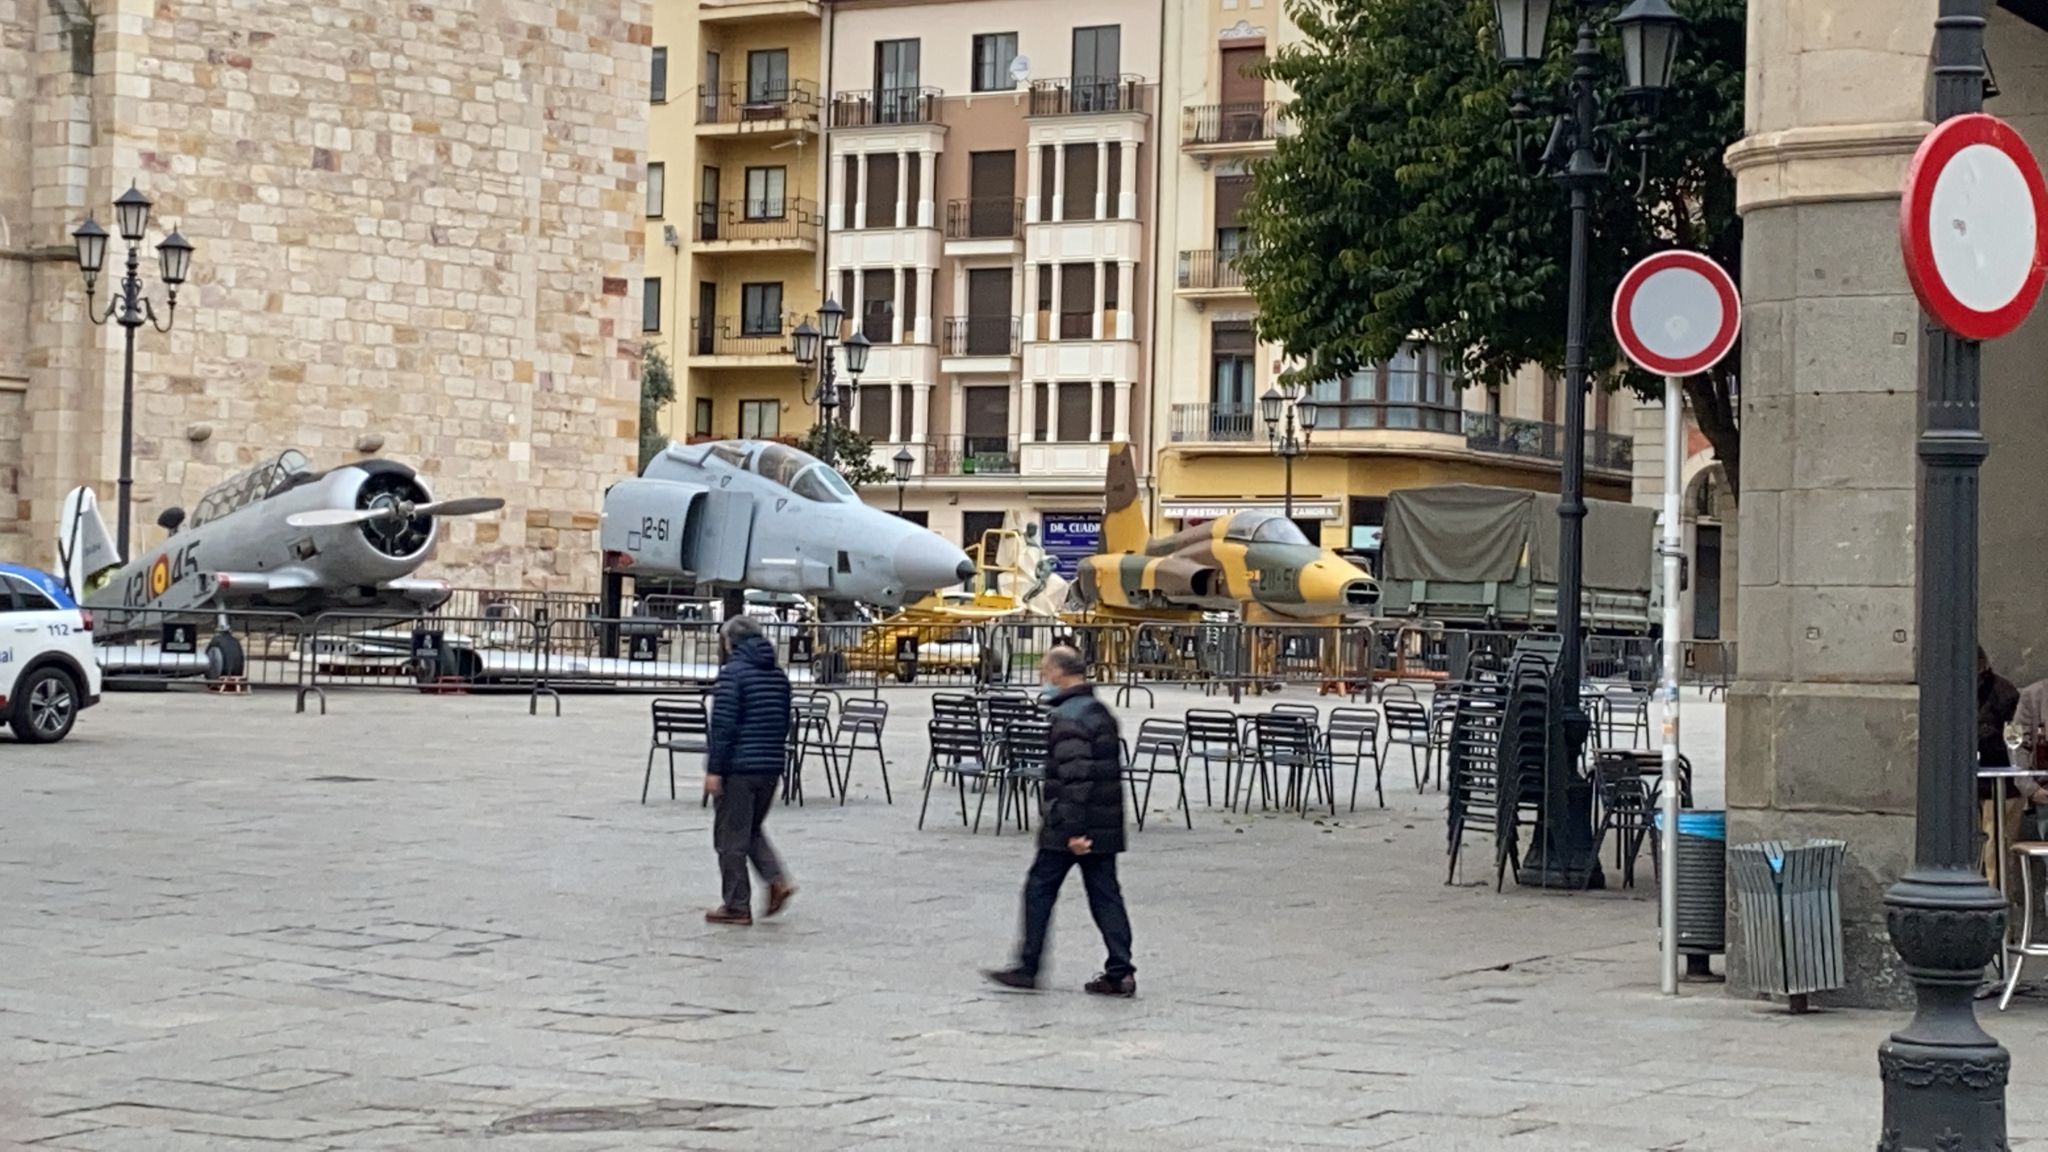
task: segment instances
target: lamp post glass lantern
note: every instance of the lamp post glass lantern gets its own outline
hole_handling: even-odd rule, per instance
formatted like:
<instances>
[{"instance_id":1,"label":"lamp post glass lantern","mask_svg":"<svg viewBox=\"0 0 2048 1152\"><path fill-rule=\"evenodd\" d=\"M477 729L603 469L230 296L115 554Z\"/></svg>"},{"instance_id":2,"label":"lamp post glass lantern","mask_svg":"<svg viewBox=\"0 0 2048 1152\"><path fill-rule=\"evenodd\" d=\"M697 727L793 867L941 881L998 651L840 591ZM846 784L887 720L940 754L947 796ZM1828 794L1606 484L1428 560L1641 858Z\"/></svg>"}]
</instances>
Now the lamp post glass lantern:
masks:
<instances>
[{"instance_id":1,"label":"lamp post glass lantern","mask_svg":"<svg viewBox=\"0 0 2048 1152\"><path fill-rule=\"evenodd\" d=\"M1551 694L1549 762L1568 765L1568 771L1545 772L1545 792L1535 842L1517 876L1522 883L1575 889L1604 882L1592 844L1590 791L1571 787L1592 724L1579 697L1583 666L1582 600L1586 397L1589 382L1586 327L1592 195L1609 180L1606 140L1633 116L1605 117L1597 84L1607 63L1600 49L1595 18L1608 7L1597 0L1575 0L1576 30L1571 54L1572 72L1564 93L1535 103L1556 115L1540 164L1564 187L1568 198L1570 229L1566 346L1565 435L1559 498L1558 630L1561 650ZM1633 103L1644 116L1651 114L1669 77L1684 21L1661 0L1636 0L1614 19L1626 47L1624 65ZM1527 71L1542 60L1550 5L1543 0L1494 0L1499 63L1513 71ZM1510 113L1519 119L1534 111L1517 85Z\"/></svg>"},{"instance_id":2,"label":"lamp post glass lantern","mask_svg":"<svg viewBox=\"0 0 2048 1152\"><path fill-rule=\"evenodd\" d=\"M897 513L900 519L904 514L904 498L907 484L911 476L915 461L907 446L901 446L891 459L896 485L898 489L898 504Z\"/></svg>"},{"instance_id":3,"label":"lamp post glass lantern","mask_svg":"<svg viewBox=\"0 0 2048 1152\"><path fill-rule=\"evenodd\" d=\"M87 318L95 325L117 322L124 330L119 472L117 480L117 549L123 562L129 559L134 427L134 367L136 332L145 324L164 334L173 328L178 289L189 277L194 246L174 229L157 246L160 278L166 288L166 312L160 320L144 290L141 272L141 250L154 204L135 184L114 200L115 223L128 249L124 269L103 311L94 299L110 236L91 215L73 231L75 254L85 284Z\"/></svg>"},{"instance_id":4,"label":"lamp post glass lantern","mask_svg":"<svg viewBox=\"0 0 2048 1152\"><path fill-rule=\"evenodd\" d=\"M1270 389L1260 397L1261 412L1267 426L1269 450L1283 459L1284 485L1284 514L1291 522L1293 490L1292 471L1295 457L1304 451L1317 410L1314 402L1302 399L1303 389L1298 383L1291 382Z\"/></svg>"},{"instance_id":5,"label":"lamp post glass lantern","mask_svg":"<svg viewBox=\"0 0 2048 1152\"><path fill-rule=\"evenodd\" d=\"M819 438L820 457L828 467L835 465L834 436L834 411L844 404L850 414L858 378L867 368L869 341L858 333L844 343L848 380L838 378L834 349L839 340L844 309L829 296L817 312L821 327L813 327L807 319L793 333L793 353L798 365L807 370L816 367L818 372L815 387L808 400L818 408L822 432Z\"/></svg>"}]
</instances>

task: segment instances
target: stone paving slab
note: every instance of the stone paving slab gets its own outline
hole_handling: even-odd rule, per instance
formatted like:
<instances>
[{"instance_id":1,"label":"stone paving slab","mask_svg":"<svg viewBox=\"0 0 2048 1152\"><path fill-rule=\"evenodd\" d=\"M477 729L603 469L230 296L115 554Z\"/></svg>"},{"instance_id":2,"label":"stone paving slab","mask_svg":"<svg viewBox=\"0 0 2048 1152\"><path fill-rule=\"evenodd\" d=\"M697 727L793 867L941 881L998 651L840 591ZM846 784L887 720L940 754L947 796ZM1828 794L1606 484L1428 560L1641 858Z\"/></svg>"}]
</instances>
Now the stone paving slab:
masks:
<instances>
[{"instance_id":1,"label":"stone paving slab","mask_svg":"<svg viewBox=\"0 0 2048 1152\"><path fill-rule=\"evenodd\" d=\"M891 806L866 760L846 806L830 803L814 770L806 807L778 809L769 825L803 890L786 917L741 931L701 923L717 885L695 764L678 772L680 799L636 803L645 754L645 697L569 696L561 718L527 716L524 698L336 692L328 717L296 716L282 696L114 695L58 748L0 747L0 1147L100 1150L455 1149L1159 1149L1866 1150L1876 1142L1875 1046L1897 1018L1846 1011L1796 1018L1701 986L1659 997L1648 865L1637 893L1494 893L1481 864L1445 887L1441 795L1417 795L1398 754L1387 776L1389 808L1309 817L1204 809L1197 775L1193 831L1170 819L1167 787L1121 868L1136 929L1142 996L1125 1004L1080 995L1098 948L1077 890L1061 904L1048 993L1024 996L984 987L974 970L1005 959L1030 840L962 829L955 795L935 795L924 831L916 829L925 693L891 692ZM2048 1147L2041 1006L2024 1001L1990 1024L2016 1055L2010 1103L2015 1147ZM1699 705L1685 716L1703 804L1719 798L1719 705ZM1160 712L1228 702L1167 691Z\"/></svg>"}]
</instances>

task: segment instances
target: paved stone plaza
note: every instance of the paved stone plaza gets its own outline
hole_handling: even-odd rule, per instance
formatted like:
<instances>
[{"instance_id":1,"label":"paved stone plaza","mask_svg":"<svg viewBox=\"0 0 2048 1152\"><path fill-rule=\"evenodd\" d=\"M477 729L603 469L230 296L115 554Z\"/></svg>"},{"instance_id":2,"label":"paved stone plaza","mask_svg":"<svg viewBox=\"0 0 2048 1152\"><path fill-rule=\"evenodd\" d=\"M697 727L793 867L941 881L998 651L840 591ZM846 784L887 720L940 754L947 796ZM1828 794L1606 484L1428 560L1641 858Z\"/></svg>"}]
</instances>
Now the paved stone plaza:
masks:
<instances>
[{"instance_id":1,"label":"paved stone plaza","mask_svg":"<svg viewBox=\"0 0 2048 1152\"><path fill-rule=\"evenodd\" d=\"M1700 986L1673 1002L1657 995L1651 890L1586 896L1529 893L1442 885L1442 800L1389 777L1389 809L1321 819L1231 815L1196 804L1194 832L1155 814L1123 868L1137 936L1141 998L1107 1003L1077 991L1101 957L1075 882L1061 905L1048 993L996 993L975 972L1007 957L1028 842L964 832L948 796L916 830L923 693L895 695L893 807L865 762L845 808L827 803L815 772L808 807L778 811L769 824L803 889L785 917L744 930L705 926L716 878L694 767L682 775L683 800L638 804L646 698L568 697L562 718L530 718L521 699L337 692L328 717L295 716L285 696L115 695L57 749L0 746L0 1059L0 1146L99 1152L278 1149L1184 1149L1869 1150L1877 1137L1876 1045L1897 1017L1844 1011L1798 1018ZM2048 1012L2025 1000L1993 1023L2018 1065L2010 1095L2015 1147L2048 1147ZM1691 709L1704 800L1718 797L1719 705Z\"/></svg>"}]
</instances>

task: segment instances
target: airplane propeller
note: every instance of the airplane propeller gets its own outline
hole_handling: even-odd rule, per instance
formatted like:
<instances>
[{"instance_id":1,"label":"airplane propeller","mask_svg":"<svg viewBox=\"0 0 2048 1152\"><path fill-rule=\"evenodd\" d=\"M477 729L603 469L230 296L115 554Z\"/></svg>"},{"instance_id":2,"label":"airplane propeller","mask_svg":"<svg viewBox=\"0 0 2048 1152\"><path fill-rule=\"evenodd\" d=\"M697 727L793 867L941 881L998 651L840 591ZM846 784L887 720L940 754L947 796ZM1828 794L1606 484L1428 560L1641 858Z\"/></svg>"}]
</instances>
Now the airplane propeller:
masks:
<instances>
[{"instance_id":1,"label":"airplane propeller","mask_svg":"<svg viewBox=\"0 0 2048 1152\"><path fill-rule=\"evenodd\" d=\"M505 499L489 497L469 497L415 505L405 500L364 509L320 509L297 513L287 517L287 525L296 528L316 528L369 522L375 520L409 520L421 516L468 516L496 511L504 507Z\"/></svg>"}]
</instances>

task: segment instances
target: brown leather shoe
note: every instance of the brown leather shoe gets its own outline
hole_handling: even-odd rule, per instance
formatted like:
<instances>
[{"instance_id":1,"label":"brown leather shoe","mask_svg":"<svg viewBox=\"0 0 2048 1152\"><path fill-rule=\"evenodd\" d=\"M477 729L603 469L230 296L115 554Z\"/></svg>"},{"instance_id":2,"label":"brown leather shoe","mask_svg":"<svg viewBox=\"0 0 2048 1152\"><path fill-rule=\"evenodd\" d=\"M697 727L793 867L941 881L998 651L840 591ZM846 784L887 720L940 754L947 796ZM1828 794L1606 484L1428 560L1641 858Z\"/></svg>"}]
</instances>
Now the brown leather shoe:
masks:
<instances>
[{"instance_id":1,"label":"brown leather shoe","mask_svg":"<svg viewBox=\"0 0 2048 1152\"><path fill-rule=\"evenodd\" d=\"M793 884L781 881L769 884L768 900L764 916L773 917L780 913L797 890Z\"/></svg>"},{"instance_id":2,"label":"brown leather shoe","mask_svg":"<svg viewBox=\"0 0 2048 1152\"><path fill-rule=\"evenodd\" d=\"M751 926L753 918L750 912L719 906L705 913L705 921L710 924L734 926Z\"/></svg>"}]
</instances>

